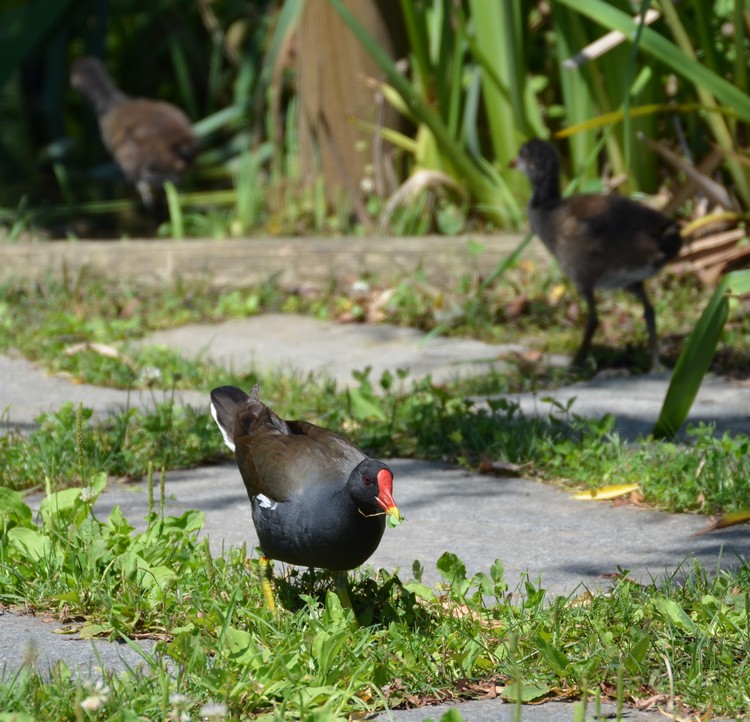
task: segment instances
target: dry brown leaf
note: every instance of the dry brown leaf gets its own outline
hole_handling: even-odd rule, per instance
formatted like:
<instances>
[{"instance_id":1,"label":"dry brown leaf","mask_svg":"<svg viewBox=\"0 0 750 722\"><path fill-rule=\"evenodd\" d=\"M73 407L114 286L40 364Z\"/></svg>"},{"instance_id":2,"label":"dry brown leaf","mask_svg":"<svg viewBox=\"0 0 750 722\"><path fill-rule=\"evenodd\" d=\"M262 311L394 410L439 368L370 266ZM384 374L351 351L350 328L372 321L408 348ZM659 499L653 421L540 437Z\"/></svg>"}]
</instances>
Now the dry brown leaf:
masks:
<instances>
[{"instance_id":1,"label":"dry brown leaf","mask_svg":"<svg viewBox=\"0 0 750 722\"><path fill-rule=\"evenodd\" d=\"M637 699L634 702L634 706L638 709L643 711L651 709L657 705L670 703L673 699L667 694L654 694L647 698Z\"/></svg>"},{"instance_id":2,"label":"dry brown leaf","mask_svg":"<svg viewBox=\"0 0 750 722\"><path fill-rule=\"evenodd\" d=\"M566 606L571 607L582 607L589 606L593 600L593 595L588 591L584 591L571 600L567 602Z\"/></svg>"},{"instance_id":3,"label":"dry brown leaf","mask_svg":"<svg viewBox=\"0 0 750 722\"><path fill-rule=\"evenodd\" d=\"M67 356L71 356L84 351L93 351L102 356L117 359L121 357L119 350L112 346L106 344L86 342L81 342L69 346L63 350L63 354Z\"/></svg>"},{"instance_id":4,"label":"dry brown leaf","mask_svg":"<svg viewBox=\"0 0 750 722\"><path fill-rule=\"evenodd\" d=\"M503 460L493 461L484 457L480 460L477 471L482 474L495 475L505 477L509 476L514 477L522 477L531 464L518 464Z\"/></svg>"},{"instance_id":5,"label":"dry brown leaf","mask_svg":"<svg viewBox=\"0 0 750 722\"><path fill-rule=\"evenodd\" d=\"M638 491L633 491L630 495L612 500L612 507L617 507L631 505L640 508L649 508L652 506L645 502L645 497Z\"/></svg>"},{"instance_id":6,"label":"dry brown leaf","mask_svg":"<svg viewBox=\"0 0 750 722\"><path fill-rule=\"evenodd\" d=\"M524 704L533 705L540 705L551 701L555 701L578 698L580 695L580 690L576 687L567 688L553 687L548 690L543 696L524 702Z\"/></svg>"},{"instance_id":7,"label":"dry brown leaf","mask_svg":"<svg viewBox=\"0 0 750 722\"><path fill-rule=\"evenodd\" d=\"M498 686L497 680L479 680L459 679L456 683L456 690L463 696L469 696L474 699L496 699L499 693L498 690L502 691L504 687Z\"/></svg>"},{"instance_id":8,"label":"dry brown leaf","mask_svg":"<svg viewBox=\"0 0 750 722\"><path fill-rule=\"evenodd\" d=\"M448 595L441 595L438 600L445 613L450 616L456 619L461 619L467 617L479 622L484 628L495 629L505 626L501 620L491 619L486 615L481 615L464 605L455 604Z\"/></svg>"},{"instance_id":9,"label":"dry brown leaf","mask_svg":"<svg viewBox=\"0 0 750 722\"><path fill-rule=\"evenodd\" d=\"M505 315L507 319L516 319L523 315L527 312L530 305L530 299L525 295L522 294L517 296L505 306Z\"/></svg>"}]
</instances>

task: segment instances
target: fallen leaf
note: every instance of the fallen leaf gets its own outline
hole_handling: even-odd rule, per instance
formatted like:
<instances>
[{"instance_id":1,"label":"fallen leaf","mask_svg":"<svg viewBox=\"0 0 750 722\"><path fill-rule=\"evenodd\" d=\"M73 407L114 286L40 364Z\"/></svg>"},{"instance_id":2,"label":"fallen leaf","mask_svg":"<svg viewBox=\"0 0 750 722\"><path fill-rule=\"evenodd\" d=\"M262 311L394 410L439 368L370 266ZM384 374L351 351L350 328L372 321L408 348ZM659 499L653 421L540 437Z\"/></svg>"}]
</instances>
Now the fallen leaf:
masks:
<instances>
[{"instance_id":1,"label":"fallen leaf","mask_svg":"<svg viewBox=\"0 0 750 722\"><path fill-rule=\"evenodd\" d=\"M519 685L513 682L506 685L501 695L502 698L510 702L530 703L536 700L546 700L550 691L549 687L538 685Z\"/></svg>"},{"instance_id":2,"label":"fallen leaf","mask_svg":"<svg viewBox=\"0 0 750 722\"><path fill-rule=\"evenodd\" d=\"M591 490L577 493L573 495L573 499L580 500L611 500L631 493L639 490L639 484L622 484L620 485L610 485Z\"/></svg>"},{"instance_id":3,"label":"fallen leaf","mask_svg":"<svg viewBox=\"0 0 750 722\"><path fill-rule=\"evenodd\" d=\"M121 354L115 347L106 344L85 342L81 342L69 346L63 351L64 355L70 356L85 351L90 350L95 352L102 356L113 358L120 358Z\"/></svg>"},{"instance_id":4,"label":"fallen leaf","mask_svg":"<svg viewBox=\"0 0 750 722\"><path fill-rule=\"evenodd\" d=\"M498 695L498 690L504 689L497 685L497 680L481 680L477 681L466 679L459 679L456 683L456 690L463 696L468 696L474 699L495 699Z\"/></svg>"},{"instance_id":5,"label":"fallen leaf","mask_svg":"<svg viewBox=\"0 0 750 722\"><path fill-rule=\"evenodd\" d=\"M133 368L134 366L132 361L121 353L118 349L111 345L99 343L82 342L71 345L64 349L63 354L67 356L72 356L79 353L87 351L91 351L101 356L119 360L127 365L128 367Z\"/></svg>"},{"instance_id":6,"label":"fallen leaf","mask_svg":"<svg viewBox=\"0 0 750 722\"><path fill-rule=\"evenodd\" d=\"M633 584L645 589L645 585L633 577L631 576L627 576L620 572L613 572L609 573L604 573L598 576L602 579L607 579L617 581L623 580L629 582L627 583Z\"/></svg>"},{"instance_id":7,"label":"fallen leaf","mask_svg":"<svg viewBox=\"0 0 750 722\"><path fill-rule=\"evenodd\" d=\"M634 702L635 707L640 710L648 710L660 704L669 704L673 699L667 694L656 694L644 699L636 699Z\"/></svg>"},{"instance_id":8,"label":"fallen leaf","mask_svg":"<svg viewBox=\"0 0 750 722\"><path fill-rule=\"evenodd\" d=\"M589 591L585 591L578 595L567 603L566 606L571 607L578 607L589 606L593 600L593 595Z\"/></svg>"},{"instance_id":9,"label":"fallen leaf","mask_svg":"<svg viewBox=\"0 0 750 722\"><path fill-rule=\"evenodd\" d=\"M566 290L566 286L560 283L553 286L548 294L548 299L549 303L553 305L557 303L565 294Z\"/></svg>"},{"instance_id":10,"label":"fallen leaf","mask_svg":"<svg viewBox=\"0 0 750 722\"><path fill-rule=\"evenodd\" d=\"M723 515L709 521L709 524L703 529L693 534L693 536L701 535L718 529L722 529L748 522L750 522L750 509L743 509Z\"/></svg>"},{"instance_id":11,"label":"fallen leaf","mask_svg":"<svg viewBox=\"0 0 750 722\"><path fill-rule=\"evenodd\" d=\"M505 306L505 315L507 319L515 319L526 313L530 304L530 299L524 295L520 295L516 297Z\"/></svg>"},{"instance_id":12,"label":"fallen leaf","mask_svg":"<svg viewBox=\"0 0 750 722\"><path fill-rule=\"evenodd\" d=\"M536 705L542 704L554 700L561 700L575 698L580 695L580 690L575 687L568 688L554 687L549 687L537 685L522 685L520 689L517 684L511 681L505 686L500 695L505 700L511 702L522 702L523 704Z\"/></svg>"},{"instance_id":13,"label":"fallen leaf","mask_svg":"<svg viewBox=\"0 0 750 722\"><path fill-rule=\"evenodd\" d=\"M524 475L525 470L529 468L531 464L518 464L504 460L493 461L485 457L480 460L478 467L479 474L494 475L506 477L519 477Z\"/></svg>"},{"instance_id":14,"label":"fallen leaf","mask_svg":"<svg viewBox=\"0 0 750 722\"><path fill-rule=\"evenodd\" d=\"M649 508L652 506L645 502L645 497L638 491L632 491L627 497L623 497L613 500L613 506L619 506L632 505L641 508Z\"/></svg>"}]
</instances>

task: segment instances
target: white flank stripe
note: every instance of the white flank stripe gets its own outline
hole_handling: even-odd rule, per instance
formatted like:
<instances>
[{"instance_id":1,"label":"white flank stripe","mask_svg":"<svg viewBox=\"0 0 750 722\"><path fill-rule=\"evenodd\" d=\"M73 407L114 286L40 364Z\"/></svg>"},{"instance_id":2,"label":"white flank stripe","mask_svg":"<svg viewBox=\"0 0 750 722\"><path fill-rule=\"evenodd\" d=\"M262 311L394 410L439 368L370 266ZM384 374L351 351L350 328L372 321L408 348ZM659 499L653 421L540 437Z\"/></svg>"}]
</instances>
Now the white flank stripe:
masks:
<instances>
[{"instance_id":1,"label":"white flank stripe","mask_svg":"<svg viewBox=\"0 0 750 722\"><path fill-rule=\"evenodd\" d=\"M235 445L233 439L231 438L226 430L219 421L216 409L213 403L211 405L211 412L212 416L220 430L222 434L225 444L229 447L231 451L235 452Z\"/></svg>"}]
</instances>

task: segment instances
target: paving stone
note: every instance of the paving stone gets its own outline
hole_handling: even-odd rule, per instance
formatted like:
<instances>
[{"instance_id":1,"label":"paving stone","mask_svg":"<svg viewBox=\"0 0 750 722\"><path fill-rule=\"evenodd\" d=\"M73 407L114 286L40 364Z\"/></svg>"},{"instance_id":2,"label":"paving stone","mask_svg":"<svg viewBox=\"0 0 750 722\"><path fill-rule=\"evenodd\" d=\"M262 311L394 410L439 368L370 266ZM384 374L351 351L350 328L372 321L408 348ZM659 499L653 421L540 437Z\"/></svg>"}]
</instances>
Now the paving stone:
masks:
<instances>
[{"instance_id":1,"label":"paving stone","mask_svg":"<svg viewBox=\"0 0 750 722\"><path fill-rule=\"evenodd\" d=\"M388 531L369 565L399 571L403 579L409 578L414 559L423 564L426 583L441 583L434 564L444 551L453 551L466 563L468 574L487 570L496 558L502 560L511 590L526 576L553 594L571 594L610 583L608 576L622 567L641 580L664 579L689 571L694 558L713 572L738 565L750 555L750 529L747 525L704 536L693 536L707 521L694 515L672 515L606 503L575 501L563 491L525 479L484 476L455 467L412 460L391 460L395 475L394 494L407 522ZM493 367L503 372L502 355L519 347L495 346L467 340L438 338L423 344L420 332L393 327L343 326L293 316L269 315L212 326L198 325L153 334L142 342L167 344L189 356L203 355L238 371L252 365L265 371L293 369L306 375L328 374L344 385L352 382L351 371L371 365L375 381L384 370L409 367L413 375L431 374L436 381ZM64 401L81 402L101 415L135 404L147 407L166 398L165 392L129 392L75 384L62 377L49 376L25 360L0 355L0 410L4 409L3 428L29 429L40 411L57 409ZM251 549L257 542L243 485L233 464L167 473L166 513L177 514L191 507L206 512L205 528L214 552L246 541ZM666 373L646 376L598 379L551 392L513 396L525 413L549 413L542 396L553 396L563 404L575 395L574 413L595 417L613 412L619 428L630 437L648 433L658 414L669 381ZM0 667L10 674L33 651L42 667L62 658L79 671L93 674L100 658L106 666L118 669L136 665L141 657L130 648L100 640L93 643L54 633L55 624L5 611L0 614ZM691 419L716 424L719 429L747 433L750 428L750 389L723 380L706 378ZM132 523L141 524L148 505L144 483L110 486L95 508L102 519L118 504ZM499 700L482 700L461 705L466 720L510 720L515 710ZM563 702L523 708L524 721L541 722L572 719L572 706ZM445 707L380 714L376 719L404 722L439 718ZM207 407L207 393L178 393L178 403ZM660 719L662 715L628 712L629 719Z\"/></svg>"}]
</instances>

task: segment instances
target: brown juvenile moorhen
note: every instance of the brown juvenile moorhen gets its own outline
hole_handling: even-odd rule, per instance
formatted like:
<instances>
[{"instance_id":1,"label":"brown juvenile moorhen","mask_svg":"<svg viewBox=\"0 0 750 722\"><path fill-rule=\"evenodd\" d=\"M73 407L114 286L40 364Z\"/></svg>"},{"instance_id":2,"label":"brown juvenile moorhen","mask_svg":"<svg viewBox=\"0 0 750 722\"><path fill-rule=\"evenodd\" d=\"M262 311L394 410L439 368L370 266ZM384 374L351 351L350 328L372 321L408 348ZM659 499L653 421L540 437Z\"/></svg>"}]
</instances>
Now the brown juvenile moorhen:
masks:
<instances>
[{"instance_id":1,"label":"brown juvenile moorhen","mask_svg":"<svg viewBox=\"0 0 750 722\"><path fill-rule=\"evenodd\" d=\"M262 403L257 384L248 395L236 386L222 386L211 391L212 414L236 460L251 503L253 520L262 550L263 589L269 608L275 607L270 586L268 559L275 559L297 565L322 568L342 572L363 564L377 548L384 531L386 514L399 521L400 516L392 496L392 472L384 463L367 457L349 441L335 433L308 422L284 420ZM343 601L347 596L339 574L337 581Z\"/></svg>"},{"instance_id":2,"label":"brown juvenile moorhen","mask_svg":"<svg viewBox=\"0 0 750 722\"><path fill-rule=\"evenodd\" d=\"M528 208L529 224L582 294L588 306L588 316L583 340L572 362L573 366L582 366L587 356L598 321L594 291L599 288L627 289L642 302L649 338L651 367L658 367L659 359L654 310L647 297L643 281L656 273L680 251L682 240L678 224L658 211L619 195L579 194L562 199L560 189L560 165L557 151L550 142L532 138L522 146L513 164L525 172L530 181L533 193Z\"/></svg>"},{"instance_id":3,"label":"brown juvenile moorhen","mask_svg":"<svg viewBox=\"0 0 750 722\"><path fill-rule=\"evenodd\" d=\"M116 87L100 60L93 57L82 57L73 62L70 79L72 87L84 93L92 105L97 117L103 142L129 182L135 184L146 206L151 207L153 203L152 186L160 186L167 180L177 181L187 169L198 149L198 142L188 118L182 110L166 102L127 96Z\"/></svg>"}]
</instances>

